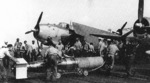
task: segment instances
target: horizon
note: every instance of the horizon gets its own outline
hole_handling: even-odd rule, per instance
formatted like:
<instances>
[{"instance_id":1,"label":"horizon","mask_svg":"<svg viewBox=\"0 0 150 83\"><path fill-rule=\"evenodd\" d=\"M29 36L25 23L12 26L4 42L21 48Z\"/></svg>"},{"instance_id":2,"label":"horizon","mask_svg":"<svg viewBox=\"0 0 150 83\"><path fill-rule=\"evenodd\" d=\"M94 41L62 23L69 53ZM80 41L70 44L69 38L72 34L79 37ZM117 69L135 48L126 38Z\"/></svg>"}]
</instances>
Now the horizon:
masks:
<instances>
[{"instance_id":1,"label":"horizon","mask_svg":"<svg viewBox=\"0 0 150 83\"><path fill-rule=\"evenodd\" d=\"M0 1L0 5L1 13L0 17L2 18L0 20L1 24L1 28L0 39L1 37L0 46L4 45L4 41L8 41L8 43L10 43L14 44L17 38L20 38L21 43L22 41L27 40L30 44L32 40L36 40L35 39L32 34L25 35L25 32L30 30L33 29L41 12L43 11L43 16L40 24L47 23L54 24L58 24L59 22L63 22L70 23L70 21L75 22L89 26L104 30L113 29L111 30L115 31L119 28L121 28L123 24L127 21L128 22L125 28L127 28L132 27L135 21L137 20L138 16L137 17L138 11L138 4L139 0L6 0L4 1ZM144 17L150 17L150 8L149 3L150 5L150 0L143 0L145 1L144 6Z\"/></svg>"}]
</instances>

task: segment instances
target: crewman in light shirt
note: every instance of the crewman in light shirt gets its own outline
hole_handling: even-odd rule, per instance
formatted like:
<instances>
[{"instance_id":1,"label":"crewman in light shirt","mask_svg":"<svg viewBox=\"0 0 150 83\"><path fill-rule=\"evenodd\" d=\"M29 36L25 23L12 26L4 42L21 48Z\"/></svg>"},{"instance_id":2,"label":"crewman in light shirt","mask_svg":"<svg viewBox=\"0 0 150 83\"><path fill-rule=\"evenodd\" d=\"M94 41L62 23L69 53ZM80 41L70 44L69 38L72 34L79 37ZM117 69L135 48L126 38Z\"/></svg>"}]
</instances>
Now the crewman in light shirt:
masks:
<instances>
[{"instance_id":1,"label":"crewman in light shirt","mask_svg":"<svg viewBox=\"0 0 150 83\"><path fill-rule=\"evenodd\" d=\"M31 56L32 50L33 49L31 45L28 44L26 40L24 42L25 46L25 49L26 53L25 51L26 55L25 56L28 63L30 64L31 60Z\"/></svg>"},{"instance_id":2,"label":"crewman in light shirt","mask_svg":"<svg viewBox=\"0 0 150 83\"><path fill-rule=\"evenodd\" d=\"M75 57L80 57L82 49L82 45L79 38L76 38L76 41L73 47L75 47Z\"/></svg>"},{"instance_id":3,"label":"crewman in light shirt","mask_svg":"<svg viewBox=\"0 0 150 83\"><path fill-rule=\"evenodd\" d=\"M56 79L57 73L57 65L58 61L61 57L61 55L59 55L63 53L59 53L62 51L60 51L53 46L51 44L48 49L47 49L45 53L46 63L46 70L47 68L46 75L46 79L49 80L50 80L51 77L52 76L52 79L51 80L54 80ZM52 75L51 75L51 72L53 72Z\"/></svg>"},{"instance_id":4,"label":"crewman in light shirt","mask_svg":"<svg viewBox=\"0 0 150 83\"><path fill-rule=\"evenodd\" d=\"M14 62L18 62L17 59L12 56L11 56L9 52L13 50L13 48L12 44L8 44L7 47L8 48L1 48L0 51L0 74L4 82L5 83L7 83L7 73L3 63L3 59L6 55L7 56L13 60Z\"/></svg>"},{"instance_id":5,"label":"crewman in light shirt","mask_svg":"<svg viewBox=\"0 0 150 83\"><path fill-rule=\"evenodd\" d=\"M113 69L115 61L115 56L116 54L119 50L114 40L112 41L111 41L110 45L108 47L107 52L108 50L108 55L107 55L109 59L108 61L111 62L109 63L110 67L108 71L108 74L110 74L110 70Z\"/></svg>"},{"instance_id":6,"label":"crewman in light shirt","mask_svg":"<svg viewBox=\"0 0 150 83\"><path fill-rule=\"evenodd\" d=\"M63 45L61 40L59 40L58 44L56 46L59 51L62 51L64 49L64 45Z\"/></svg>"},{"instance_id":7,"label":"crewman in light shirt","mask_svg":"<svg viewBox=\"0 0 150 83\"><path fill-rule=\"evenodd\" d=\"M34 40L32 40L32 49L33 47L32 51L31 55L32 53L31 57L31 61L36 61L37 59L37 47Z\"/></svg>"}]
</instances>

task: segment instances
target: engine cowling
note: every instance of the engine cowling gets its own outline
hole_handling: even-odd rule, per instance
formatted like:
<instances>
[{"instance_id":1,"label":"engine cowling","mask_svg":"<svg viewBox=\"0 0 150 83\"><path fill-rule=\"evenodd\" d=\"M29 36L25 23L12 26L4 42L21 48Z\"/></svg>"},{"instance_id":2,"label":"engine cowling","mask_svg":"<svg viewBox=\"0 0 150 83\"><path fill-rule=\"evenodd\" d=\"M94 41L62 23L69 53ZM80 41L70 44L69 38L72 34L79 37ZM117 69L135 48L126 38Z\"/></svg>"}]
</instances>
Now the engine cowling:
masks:
<instances>
[{"instance_id":1,"label":"engine cowling","mask_svg":"<svg viewBox=\"0 0 150 83\"><path fill-rule=\"evenodd\" d=\"M134 29L133 33L136 38L145 38L146 35L150 34L150 29L149 24L150 26L150 18L143 18L141 22L141 24L139 20L137 20L134 24L133 29Z\"/></svg>"}]
</instances>

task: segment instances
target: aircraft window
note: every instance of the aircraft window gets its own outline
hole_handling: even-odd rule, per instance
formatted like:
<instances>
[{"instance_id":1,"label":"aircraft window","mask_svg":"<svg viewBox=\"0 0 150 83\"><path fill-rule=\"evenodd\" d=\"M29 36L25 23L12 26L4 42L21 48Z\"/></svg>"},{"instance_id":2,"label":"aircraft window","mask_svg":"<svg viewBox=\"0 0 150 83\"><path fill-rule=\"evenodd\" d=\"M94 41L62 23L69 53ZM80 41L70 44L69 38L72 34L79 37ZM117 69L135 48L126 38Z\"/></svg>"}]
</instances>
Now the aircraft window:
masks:
<instances>
[{"instance_id":1,"label":"aircraft window","mask_svg":"<svg viewBox=\"0 0 150 83\"><path fill-rule=\"evenodd\" d=\"M66 29L69 29L69 24L67 24L66 27Z\"/></svg>"}]
</instances>

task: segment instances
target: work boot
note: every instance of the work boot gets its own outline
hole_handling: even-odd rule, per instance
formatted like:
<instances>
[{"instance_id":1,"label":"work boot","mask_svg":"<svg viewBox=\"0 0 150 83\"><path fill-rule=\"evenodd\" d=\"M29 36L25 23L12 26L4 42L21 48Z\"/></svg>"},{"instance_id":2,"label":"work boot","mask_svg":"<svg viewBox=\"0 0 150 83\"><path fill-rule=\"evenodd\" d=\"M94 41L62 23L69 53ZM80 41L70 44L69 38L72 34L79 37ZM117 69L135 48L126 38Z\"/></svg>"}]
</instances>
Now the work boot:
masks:
<instances>
[{"instance_id":1,"label":"work boot","mask_svg":"<svg viewBox=\"0 0 150 83\"><path fill-rule=\"evenodd\" d=\"M53 82L57 80L55 75L52 75L51 77L51 81L53 81Z\"/></svg>"},{"instance_id":2,"label":"work boot","mask_svg":"<svg viewBox=\"0 0 150 83\"><path fill-rule=\"evenodd\" d=\"M51 78L52 74L51 73L51 69L47 69L46 72L46 79L48 82Z\"/></svg>"}]
</instances>

